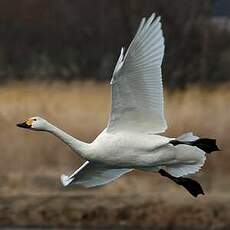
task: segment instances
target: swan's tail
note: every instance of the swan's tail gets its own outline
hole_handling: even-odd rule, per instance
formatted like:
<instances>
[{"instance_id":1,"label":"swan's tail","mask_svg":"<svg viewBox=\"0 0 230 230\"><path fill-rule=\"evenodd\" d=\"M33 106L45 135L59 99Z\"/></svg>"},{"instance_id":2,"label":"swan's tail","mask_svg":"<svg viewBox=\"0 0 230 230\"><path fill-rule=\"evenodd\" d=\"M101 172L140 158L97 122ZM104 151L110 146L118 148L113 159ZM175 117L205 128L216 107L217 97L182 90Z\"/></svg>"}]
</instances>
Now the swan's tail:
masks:
<instances>
[{"instance_id":1,"label":"swan's tail","mask_svg":"<svg viewBox=\"0 0 230 230\"><path fill-rule=\"evenodd\" d=\"M191 133L186 133L179 137L174 140L171 140L170 143L176 146L176 145L183 144L194 146L195 146L202 150L206 153L210 153L214 151L218 151L220 150L217 145L216 143L216 139L202 138L198 138L200 137L195 136Z\"/></svg>"},{"instance_id":2,"label":"swan's tail","mask_svg":"<svg viewBox=\"0 0 230 230\"><path fill-rule=\"evenodd\" d=\"M197 172L201 169L205 162L206 157L206 153L210 153L214 151L218 151L219 149L216 143L216 139L200 138L196 136L195 136L191 133L187 133L175 139L170 141L170 143L174 145L176 154L176 158L177 162L175 164L171 164L165 165L164 169L170 174L175 177L179 177L190 174L193 174Z\"/></svg>"},{"instance_id":3,"label":"swan's tail","mask_svg":"<svg viewBox=\"0 0 230 230\"><path fill-rule=\"evenodd\" d=\"M176 159L177 163L163 166L159 171L160 174L167 177L176 183L182 186L187 190L194 196L196 197L200 194L204 194L201 185L196 181L188 178L181 177L188 174L192 174L198 172L204 164L206 157L206 153L210 153L214 151L220 151L217 145L215 139L204 138L200 138L195 136L191 133L187 133L169 142L174 145L174 149L176 153Z\"/></svg>"}]
</instances>

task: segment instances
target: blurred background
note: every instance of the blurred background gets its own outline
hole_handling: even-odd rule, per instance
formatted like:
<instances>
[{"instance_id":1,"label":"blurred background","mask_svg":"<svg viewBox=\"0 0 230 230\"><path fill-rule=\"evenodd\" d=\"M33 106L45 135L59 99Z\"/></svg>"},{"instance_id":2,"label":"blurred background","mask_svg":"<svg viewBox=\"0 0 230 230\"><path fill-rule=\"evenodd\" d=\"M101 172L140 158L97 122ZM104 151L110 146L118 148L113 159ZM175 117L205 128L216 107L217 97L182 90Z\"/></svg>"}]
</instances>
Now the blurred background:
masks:
<instances>
[{"instance_id":1,"label":"blurred background","mask_svg":"<svg viewBox=\"0 0 230 230\"><path fill-rule=\"evenodd\" d=\"M1 177L0 196L0 227L10 228L99 229L105 228L120 229L153 228L160 229L230 229L230 143L229 139L230 121L230 0L141 0L113 0L109 1L103 0L94 1L90 0L32 0L0 0L0 173ZM203 170L193 177L201 183L206 194L195 199L182 188L154 173L133 172L106 186L93 189L86 189L74 187L64 189L60 183L59 176L64 173L68 174L75 170L82 162L80 158L56 138L46 133L30 132L16 128L15 124L31 116L40 115L82 141L91 142L106 125L110 109L110 89L109 82L122 45L128 48L142 17L149 17L153 11L162 17L162 25L166 42L166 51L163 64L163 75L166 116L169 128L165 136L178 136L185 132L191 131L200 136L216 138L221 151L210 155Z\"/></svg>"}]
</instances>

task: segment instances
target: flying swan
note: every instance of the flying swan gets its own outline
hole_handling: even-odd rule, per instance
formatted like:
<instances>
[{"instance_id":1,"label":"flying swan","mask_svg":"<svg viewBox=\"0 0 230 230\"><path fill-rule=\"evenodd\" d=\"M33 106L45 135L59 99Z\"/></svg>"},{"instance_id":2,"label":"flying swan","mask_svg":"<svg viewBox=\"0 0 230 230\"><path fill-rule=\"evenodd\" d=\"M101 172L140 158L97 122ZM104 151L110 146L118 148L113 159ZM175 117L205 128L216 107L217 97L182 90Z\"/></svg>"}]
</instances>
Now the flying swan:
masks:
<instances>
[{"instance_id":1,"label":"flying swan","mask_svg":"<svg viewBox=\"0 0 230 230\"><path fill-rule=\"evenodd\" d=\"M112 90L112 101L110 118L107 126L92 143L85 143L75 138L56 127L41 117L33 117L28 119L24 122L16 125L19 127L51 133L59 138L87 161L70 176L62 175L60 180L64 186L74 184L86 187L92 187L106 184L135 169L156 172L168 178L187 189L192 195L196 197L200 194L204 194L201 185L196 181L182 176L198 172L205 163L206 153L219 150L215 139L201 138L195 136L191 133L187 133L177 138L171 138L158 135L167 129L167 124L164 116L162 76L161 67L162 61L164 54L164 39L161 27L160 17L153 15L147 20L143 18L134 38L126 52L122 48L116 65L113 74L111 82Z\"/></svg>"}]
</instances>

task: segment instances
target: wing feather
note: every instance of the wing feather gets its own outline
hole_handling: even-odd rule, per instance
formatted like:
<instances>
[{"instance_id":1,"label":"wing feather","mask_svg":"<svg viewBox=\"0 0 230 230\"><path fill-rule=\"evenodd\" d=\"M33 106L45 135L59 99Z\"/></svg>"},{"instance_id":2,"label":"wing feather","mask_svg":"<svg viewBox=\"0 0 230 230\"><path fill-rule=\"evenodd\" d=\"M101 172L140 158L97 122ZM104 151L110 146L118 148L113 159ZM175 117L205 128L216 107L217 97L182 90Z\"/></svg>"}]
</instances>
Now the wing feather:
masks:
<instances>
[{"instance_id":1,"label":"wing feather","mask_svg":"<svg viewBox=\"0 0 230 230\"><path fill-rule=\"evenodd\" d=\"M107 128L107 132L114 132L122 130L137 132L144 132L159 133L164 132L167 128L167 124L164 117L162 76L161 67L164 51L164 40L159 16L155 18L155 13L147 20L143 18L135 36L124 56L124 50L122 47L120 55L115 68L111 82L112 88L112 102L110 118Z\"/></svg>"},{"instance_id":2,"label":"wing feather","mask_svg":"<svg viewBox=\"0 0 230 230\"><path fill-rule=\"evenodd\" d=\"M131 171L133 170L131 169L118 169L108 168L104 165L93 162L87 161L84 164L71 175L70 176L62 175L61 177L61 181L64 186L67 186L72 184L81 185L85 187L93 187L105 184L110 182L116 179L122 175Z\"/></svg>"}]
</instances>

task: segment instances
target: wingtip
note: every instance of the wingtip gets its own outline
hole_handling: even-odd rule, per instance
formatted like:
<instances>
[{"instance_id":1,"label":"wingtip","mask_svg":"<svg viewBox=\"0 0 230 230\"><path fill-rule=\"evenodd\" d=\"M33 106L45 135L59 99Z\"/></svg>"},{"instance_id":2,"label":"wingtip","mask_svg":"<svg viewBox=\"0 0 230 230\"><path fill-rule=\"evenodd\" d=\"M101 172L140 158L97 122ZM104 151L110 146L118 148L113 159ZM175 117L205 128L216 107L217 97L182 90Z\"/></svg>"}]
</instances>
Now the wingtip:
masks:
<instances>
[{"instance_id":1,"label":"wingtip","mask_svg":"<svg viewBox=\"0 0 230 230\"><path fill-rule=\"evenodd\" d=\"M157 16L154 20L155 22L156 20L156 22L161 24L161 16Z\"/></svg>"},{"instance_id":2,"label":"wingtip","mask_svg":"<svg viewBox=\"0 0 230 230\"><path fill-rule=\"evenodd\" d=\"M141 21L144 23L146 21L146 17L143 17Z\"/></svg>"},{"instance_id":3,"label":"wingtip","mask_svg":"<svg viewBox=\"0 0 230 230\"><path fill-rule=\"evenodd\" d=\"M63 186L65 187L69 185L72 181L72 179L71 179L66 175L62 174L64 175L61 175L60 179Z\"/></svg>"},{"instance_id":4,"label":"wingtip","mask_svg":"<svg viewBox=\"0 0 230 230\"><path fill-rule=\"evenodd\" d=\"M152 18L154 20L161 20L161 16L157 15L154 11L150 16L149 18Z\"/></svg>"},{"instance_id":5,"label":"wingtip","mask_svg":"<svg viewBox=\"0 0 230 230\"><path fill-rule=\"evenodd\" d=\"M123 45L121 48L120 54L121 60L122 62L124 59L124 53L125 49Z\"/></svg>"},{"instance_id":6,"label":"wingtip","mask_svg":"<svg viewBox=\"0 0 230 230\"><path fill-rule=\"evenodd\" d=\"M150 17L154 19L155 19L156 15L156 14L157 13L153 12Z\"/></svg>"}]
</instances>

